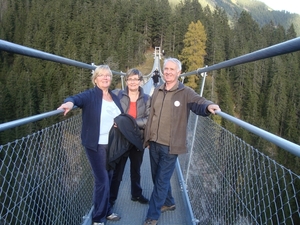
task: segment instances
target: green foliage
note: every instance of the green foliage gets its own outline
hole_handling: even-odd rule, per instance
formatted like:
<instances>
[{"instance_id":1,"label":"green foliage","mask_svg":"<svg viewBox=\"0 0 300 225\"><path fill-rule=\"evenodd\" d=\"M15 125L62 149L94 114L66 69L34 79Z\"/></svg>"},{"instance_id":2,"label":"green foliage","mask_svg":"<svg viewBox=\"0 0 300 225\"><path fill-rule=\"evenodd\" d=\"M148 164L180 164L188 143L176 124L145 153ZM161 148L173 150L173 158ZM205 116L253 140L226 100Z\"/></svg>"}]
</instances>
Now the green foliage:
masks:
<instances>
[{"instance_id":1,"label":"green foliage","mask_svg":"<svg viewBox=\"0 0 300 225\"><path fill-rule=\"evenodd\" d=\"M199 20L195 23L193 22L189 25L187 33L185 35L185 39L183 40L184 46L181 53L178 57L182 62L184 66L186 71L192 71L198 69L199 67L203 67L204 60L204 56L206 55L205 47L206 49L206 42L207 38L206 35L205 30L201 22ZM198 77L195 75L191 75L193 76L187 77L187 80L186 85L194 89L198 89Z\"/></svg>"},{"instance_id":2,"label":"green foliage","mask_svg":"<svg viewBox=\"0 0 300 225\"><path fill-rule=\"evenodd\" d=\"M185 35L185 39L183 40L184 46L183 50L179 56L179 58L185 66L187 71L192 71L198 69L199 67L203 67L204 59L205 54L206 56L206 50L205 52L207 36L206 35L205 30L201 22L199 20L195 23L193 22L189 25L187 33Z\"/></svg>"}]
</instances>

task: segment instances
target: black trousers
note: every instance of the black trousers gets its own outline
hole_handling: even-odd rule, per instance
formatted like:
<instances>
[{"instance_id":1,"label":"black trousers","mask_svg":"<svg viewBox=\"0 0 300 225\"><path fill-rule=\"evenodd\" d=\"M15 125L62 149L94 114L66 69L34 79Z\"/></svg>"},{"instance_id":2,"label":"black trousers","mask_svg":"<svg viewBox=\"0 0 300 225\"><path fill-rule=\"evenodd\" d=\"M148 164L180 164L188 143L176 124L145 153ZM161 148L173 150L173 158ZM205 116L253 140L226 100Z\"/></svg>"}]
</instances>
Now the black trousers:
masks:
<instances>
[{"instance_id":1,"label":"black trousers","mask_svg":"<svg viewBox=\"0 0 300 225\"><path fill-rule=\"evenodd\" d=\"M117 198L119 190L120 185L128 157L130 160L130 167L131 189L131 196L134 197L138 197L142 195L142 189L140 183L141 178L140 169L143 159L144 151L139 151L136 147L132 145L129 150L129 154L125 154L125 156L122 156L120 160L116 165L113 175L110 188L110 199L109 201L112 206L115 202Z\"/></svg>"}]
</instances>

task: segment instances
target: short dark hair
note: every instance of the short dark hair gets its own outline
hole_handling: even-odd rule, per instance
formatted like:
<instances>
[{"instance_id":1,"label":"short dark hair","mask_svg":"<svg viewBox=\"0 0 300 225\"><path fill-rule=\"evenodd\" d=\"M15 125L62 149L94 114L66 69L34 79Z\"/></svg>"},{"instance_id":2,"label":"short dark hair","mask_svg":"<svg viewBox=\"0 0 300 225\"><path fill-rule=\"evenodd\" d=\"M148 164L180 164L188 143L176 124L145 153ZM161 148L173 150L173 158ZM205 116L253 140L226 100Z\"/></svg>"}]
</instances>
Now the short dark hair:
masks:
<instances>
[{"instance_id":1,"label":"short dark hair","mask_svg":"<svg viewBox=\"0 0 300 225\"><path fill-rule=\"evenodd\" d=\"M125 80L128 80L128 77L135 75L138 75L139 80L142 80L143 79L143 75L138 69L134 68L133 68L129 70L128 70L125 76Z\"/></svg>"}]
</instances>

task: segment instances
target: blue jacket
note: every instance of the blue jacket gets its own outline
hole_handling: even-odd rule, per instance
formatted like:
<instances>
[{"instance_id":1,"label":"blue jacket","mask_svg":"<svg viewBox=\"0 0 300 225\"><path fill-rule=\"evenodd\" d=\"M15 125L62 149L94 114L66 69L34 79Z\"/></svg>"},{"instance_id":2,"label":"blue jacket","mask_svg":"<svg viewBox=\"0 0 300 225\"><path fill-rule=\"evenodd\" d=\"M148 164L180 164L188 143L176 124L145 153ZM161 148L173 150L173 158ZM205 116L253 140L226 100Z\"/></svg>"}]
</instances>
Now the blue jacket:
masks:
<instances>
[{"instance_id":1,"label":"blue jacket","mask_svg":"<svg viewBox=\"0 0 300 225\"><path fill-rule=\"evenodd\" d=\"M82 124L81 137L82 145L87 148L97 151L97 148L100 131L100 119L103 93L101 89L96 86L96 87L87 90L83 92L65 99L64 102L72 102L76 106L82 109ZM120 103L118 97L109 90L110 95L111 95L113 100L123 114L123 110Z\"/></svg>"}]
</instances>

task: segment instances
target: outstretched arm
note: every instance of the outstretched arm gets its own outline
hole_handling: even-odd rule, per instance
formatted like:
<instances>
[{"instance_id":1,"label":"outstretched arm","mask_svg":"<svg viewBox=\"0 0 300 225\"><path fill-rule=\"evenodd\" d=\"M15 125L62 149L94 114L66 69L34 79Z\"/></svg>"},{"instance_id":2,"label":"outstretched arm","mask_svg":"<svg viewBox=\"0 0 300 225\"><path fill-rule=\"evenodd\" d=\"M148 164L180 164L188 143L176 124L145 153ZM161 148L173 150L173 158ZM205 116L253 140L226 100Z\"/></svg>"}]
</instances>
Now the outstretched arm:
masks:
<instances>
[{"instance_id":1,"label":"outstretched arm","mask_svg":"<svg viewBox=\"0 0 300 225\"><path fill-rule=\"evenodd\" d=\"M208 105L207 109L210 113L215 114L216 111L221 111L220 107L218 106L220 105L215 104L211 104L209 105Z\"/></svg>"},{"instance_id":2,"label":"outstretched arm","mask_svg":"<svg viewBox=\"0 0 300 225\"><path fill-rule=\"evenodd\" d=\"M59 110L61 109L64 110L64 116L72 109L74 105L73 102L68 102L64 103L59 107L56 109Z\"/></svg>"}]
</instances>

